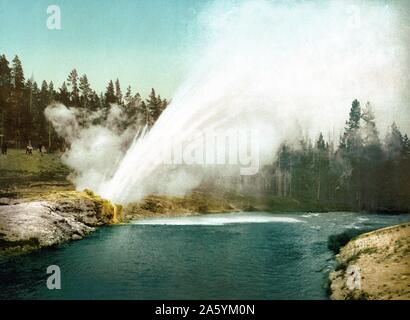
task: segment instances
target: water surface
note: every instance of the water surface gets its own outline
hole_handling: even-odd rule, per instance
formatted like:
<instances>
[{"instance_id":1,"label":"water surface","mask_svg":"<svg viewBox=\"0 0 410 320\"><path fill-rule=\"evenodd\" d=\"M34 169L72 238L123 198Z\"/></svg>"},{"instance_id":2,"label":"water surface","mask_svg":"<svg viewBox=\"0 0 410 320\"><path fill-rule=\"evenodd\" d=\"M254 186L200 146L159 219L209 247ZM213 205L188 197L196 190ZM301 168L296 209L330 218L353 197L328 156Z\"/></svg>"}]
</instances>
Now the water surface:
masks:
<instances>
[{"instance_id":1,"label":"water surface","mask_svg":"<svg viewBox=\"0 0 410 320\"><path fill-rule=\"evenodd\" d=\"M0 260L0 298L50 299L328 299L326 288L328 273L334 266L333 254L327 247L328 236L350 229L369 230L410 220L410 215L391 215L347 213L320 213L281 214L259 213L231 213L190 217L145 219L132 224L104 227L99 229L84 240L73 242L54 248ZM48 290L46 286L46 270L48 265L59 265L62 273L62 290Z\"/></svg>"}]
</instances>

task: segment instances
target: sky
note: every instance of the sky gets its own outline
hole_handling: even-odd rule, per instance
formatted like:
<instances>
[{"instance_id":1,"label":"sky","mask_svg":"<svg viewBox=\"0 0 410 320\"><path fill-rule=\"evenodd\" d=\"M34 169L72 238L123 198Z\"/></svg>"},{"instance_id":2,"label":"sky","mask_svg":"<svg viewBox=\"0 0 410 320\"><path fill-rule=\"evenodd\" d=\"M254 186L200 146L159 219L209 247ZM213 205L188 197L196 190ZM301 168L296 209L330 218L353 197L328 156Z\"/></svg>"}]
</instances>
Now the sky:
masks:
<instances>
[{"instance_id":1,"label":"sky","mask_svg":"<svg viewBox=\"0 0 410 320\"><path fill-rule=\"evenodd\" d=\"M35 1L19 0L0 0L0 54L5 54L10 62L16 53L22 61L26 77L33 75L36 81L51 80L59 87L72 69L76 68L79 74L86 74L93 88L99 91L104 91L109 80L119 78L123 89L128 85L145 96L153 86L163 97L170 98L178 86L182 81L192 59L192 49L198 39L195 34L195 22L198 14L207 1L175 0L119 0L115 1L103 0L39 0ZM48 30L46 23L48 16L47 7L52 4L58 5L61 10L61 30Z\"/></svg>"},{"instance_id":2,"label":"sky","mask_svg":"<svg viewBox=\"0 0 410 320\"><path fill-rule=\"evenodd\" d=\"M124 92L127 86L131 84L134 94L137 90L145 97L153 86L163 98L171 99L189 75L196 60L203 50L208 36L203 29L205 25L216 21L203 21L204 12L208 14L215 1L218 3L218 10L224 10L224 1L228 9L232 3L240 3L240 0L91 0L0 0L0 54L6 54L10 62L16 53L22 61L26 79L32 75L37 82L53 80L56 88L60 86L72 69L76 68L79 74L86 74L93 88L98 92L104 91L109 80L119 78ZM410 29L409 0L358 0L350 3L373 4L380 6L394 6L403 12L401 27L404 42L410 43ZM61 30L49 30L46 23L48 16L47 7L52 4L58 5L61 10ZM298 7L306 3L322 3L326 5L334 1L316 0L266 0L266 2ZM346 13L350 15L348 2L340 1L345 5ZM303 24L305 20L295 23ZM290 39L295 35L289 34Z\"/></svg>"}]
</instances>

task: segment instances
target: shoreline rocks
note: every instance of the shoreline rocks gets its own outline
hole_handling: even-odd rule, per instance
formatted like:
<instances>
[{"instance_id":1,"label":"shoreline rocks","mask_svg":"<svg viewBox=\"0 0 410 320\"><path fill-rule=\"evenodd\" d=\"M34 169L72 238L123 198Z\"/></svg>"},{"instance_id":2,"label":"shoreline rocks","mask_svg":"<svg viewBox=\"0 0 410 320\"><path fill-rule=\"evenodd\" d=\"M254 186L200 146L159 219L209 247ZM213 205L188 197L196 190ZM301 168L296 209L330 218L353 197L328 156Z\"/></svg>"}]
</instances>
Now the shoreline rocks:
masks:
<instances>
[{"instance_id":1,"label":"shoreline rocks","mask_svg":"<svg viewBox=\"0 0 410 320\"><path fill-rule=\"evenodd\" d=\"M95 230L95 227L120 222L122 219L122 208L112 204L108 201L99 197L88 191L80 192L73 192L57 193L36 201L32 201L0 206L0 253L13 252L25 252L56 245L71 240L79 240Z\"/></svg>"},{"instance_id":2,"label":"shoreline rocks","mask_svg":"<svg viewBox=\"0 0 410 320\"><path fill-rule=\"evenodd\" d=\"M89 189L82 192L72 191L66 191L42 194L31 197L15 199L3 199L0 208L0 254L14 252L26 252L63 243L69 241L81 240L100 226L119 223L152 216L184 216L202 213L231 212L240 210L221 197L214 196L197 193L184 197L150 196L138 202L130 204L125 208L119 205L115 205L110 202L96 195Z\"/></svg>"},{"instance_id":3,"label":"shoreline rocks","mask_svg":"<svg viewBox=\"0 0 410 320\"><path fill-rule=\"evenodd\" d=\"M384 228L361 235L353 239L344 246L336 257L338 265L335 271L331 273L329 277L330 281L331 299L338 300L357 300L361 299L378 300L385 300L410 299L410 223L405 223L400 225Z\"/></svg>"}]
</instances>

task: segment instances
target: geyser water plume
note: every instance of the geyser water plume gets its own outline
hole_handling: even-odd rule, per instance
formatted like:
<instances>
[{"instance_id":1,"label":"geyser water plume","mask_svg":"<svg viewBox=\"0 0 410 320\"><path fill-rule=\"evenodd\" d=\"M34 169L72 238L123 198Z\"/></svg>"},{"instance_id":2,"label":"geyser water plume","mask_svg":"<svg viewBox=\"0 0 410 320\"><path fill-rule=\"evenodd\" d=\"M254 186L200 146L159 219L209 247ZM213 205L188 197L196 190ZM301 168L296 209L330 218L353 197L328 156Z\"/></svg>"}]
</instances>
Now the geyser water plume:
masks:
<instances>
[{"instance_id":1,"label":"geyser water plume","mask_svg":"<svg viewBox=\"0 0 410 320\"><path fill-rule=\"evenodd\" d=\"M399 104L404 84L400 83L403 79L399 61L407 57L400 56L400 41L390 34L394 31L393 14L382 6L363 6L360 26L349 25L349 15L346 4L312 5L283 5L266 2L246 2L239 5L215 4L201 16L206 20L208 41L191 75L178 91L170 105L147 135L136 141L128 151L112 178L101 185L98 191L103 195L118 202L132 201L150 192L161 190L161 179L153 174L164 161L172 145L171 141L183 143L198 132L210 128L258 127L264 133L262 151L274 151L283 140L291 138L298 130L298 123L305 128L331 132L342 125L352 99L363 97L383 106ZM152 178L157 190L150 190L147 186Z\"/></svg>"},{"instance_id":2,"label":"geyser water plume","mask_svg":"<svg viewBox=\"0 0 410 320\"><path fill-rule=\"evenodd\" d=\"M218 1L207 7L199 16L200 44L195 51L195 63L187 78L177 91L170 104L149 132L135 140L119 162L107 166L109 173L96 184L97 179L88 179L89 172L76 166L84 181L89 181L88 187L114 202L123 203L135 201L152 192L169 193L183 193L198 185L207 174L207 170L197 171L187 165L166 166L174 145L182 145L208 130L244 130L257 129L259 133L258 145L261 165L267 161L272 161L273 154L284 140L295 141L303 135L314 137L321 131L337 138L345 122L352 100L356 98L364 102L371 100L381 131L395 119L407 120L406 100L409 77L404 67L408 65L408 48L401 35L398 10L394 5L386 6L380 2L363 2L333 1L317 3L310 2L238 1ZM85 144L80 138L70 145ZM402 128L407 129L408 125L403 121ZM92 158L95 163L103 160ZM201 148L202 140L196 147Z\"/></svg>"}]
</instances>

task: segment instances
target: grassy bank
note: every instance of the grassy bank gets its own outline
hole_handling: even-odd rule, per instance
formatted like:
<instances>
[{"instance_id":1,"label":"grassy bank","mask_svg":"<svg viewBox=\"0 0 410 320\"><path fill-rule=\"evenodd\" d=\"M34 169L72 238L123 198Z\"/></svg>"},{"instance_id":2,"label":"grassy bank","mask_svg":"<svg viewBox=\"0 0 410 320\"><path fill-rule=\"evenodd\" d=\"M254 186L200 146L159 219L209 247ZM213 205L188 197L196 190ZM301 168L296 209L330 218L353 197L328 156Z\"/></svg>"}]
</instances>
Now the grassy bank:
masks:
<instances>
[{"instance_id":1,"label":"grassy bank","mask_svg":"<svg viewBox=\"0 0 410 320\"><path fill-rule=\"evenodd\" d=\"M410 299L410 223L405 223L400 225L389 227L366 233L354 238L345 245L337 256L338 269L330 275L331 285L331 299L370 299L383 300ZM349 270L354 268L360 280L357 285L352 287L348 285L349 281L352 275Z\"/></svg>"},{"instance_id":2,"label":"grassy bank","mask_svg":"<svg viewBox=\"0 0 410 320\"><path fill-rule=\"evenodd\" d=\"M72 190L74 189L73 185L67 180L67 176L70 174L70 170L62 162L60 158L57 154L42 154L34 149L32 156L26 155L25 150L19 149L9 149L6 155L0 155L0 198L17 198L34 197L46 193L55 191Z\"/></svg>"}]
</instances>

